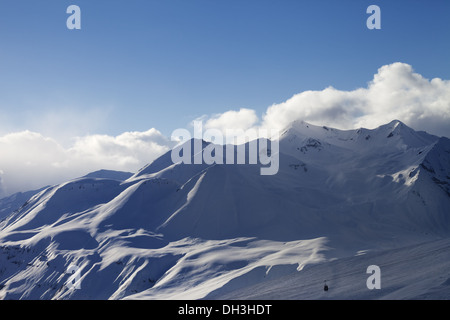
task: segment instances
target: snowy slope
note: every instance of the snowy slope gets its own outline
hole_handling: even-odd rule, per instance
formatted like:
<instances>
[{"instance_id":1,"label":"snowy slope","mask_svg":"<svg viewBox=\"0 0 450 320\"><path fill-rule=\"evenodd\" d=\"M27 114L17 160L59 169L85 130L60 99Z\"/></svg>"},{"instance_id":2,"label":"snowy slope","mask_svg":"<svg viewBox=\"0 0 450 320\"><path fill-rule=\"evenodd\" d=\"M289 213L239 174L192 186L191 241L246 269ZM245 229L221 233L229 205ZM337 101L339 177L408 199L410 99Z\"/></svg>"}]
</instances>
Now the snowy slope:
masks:
<instances>
[{"instance_id":1,"label":"snowy slope","mask_svg":"<svg viewBox=\"0 0 450 320\"><path fill-rule=\"evenodd\" d=\"M239 283L245 283L246 278L257 277L257 270L252 274L248 274L241 278L237 278L218 290L209 294L206 299L246 299L259 300L276 299L285 300L352 299L394 299L398 300L411 299L422 299L445 300L450 299L450 239L441 239L396 249L368 252L362 252L357 255L307 266L302 272L293 272L277 278L263 281L256 284L239 288ZM371 273L367 273L367 267L376 264L380 269L380 289L368 289L366 283ZM329 289L326 293L323 289L325 279Z\"/></svg>"},{"instance_id":2,"label":"snowy slope","mask_svg":"<svg viewBox=\"0 0 450 320\"><path fill-rule=\"evenodd\" d=\"M4 198L0 199L0 226L3 220L14 211L19 209L26 204L27 201L34 195L44 189L38 189L40 190L35 190L24 192L20 192Z\"/></svg>"},{"instance_id":3,"label":"snowy slope","mask_svg":"<svg viewBox=\"0 0 450 320\"><path fill-rule=\"evenodd\" d=\"M353 276L341 277L345 270L369 263L370 254L379 255L381 264L394 258L393 251L405 262L424 256L417 268L416 275L447 266L448 256L443 255L443 265L426 266L426 252L410 248L426 248L426 243L446 246L450 235L450 140L415 131L397 120L375 129L341 130L316 126L300 121L291 124L280 136L280 171L274 176L261 176L259 165L173 164L169 151L135 174L107 171L101 171L32 193L32 197L13 210L13 199L0 199L3 219L0 223L0 299L171 299L175 298L194 299L221 297L252 297L251 291L245 289L261 285L269 298L282 297L272 279L286 279L285 285L295 291L294 283L308 272L316 272L317 276L308 278L314 282L323 282L321 273L338 264L333 272L340 280L340 297L355 298L358 291L364 297L373 297L343 282L356 280ZM400 298L423 297L440 281L422 282L422 286L405 287L405 294L372 296L376 298ZM64 283L71 277L67 272L70 266L76 266L80 273L81 289L72 289ZM286 298L325 298L304 291ZM399 281L395 286L407 285Z\"/></svg>"},{"instance_id":4,"label":"snowy slope","mask_svg":"<svg viewBox=\"0 0 450 320\"><path fill-rule=\"evenodd\" d=\"M133 173L120 171L108 170L106 170L102 169L104 170L99 170L88 174L84 177L91 178L99 178L115 180L123 181L126 180L132 176L133 176Z\"/></svg>"}]
</instances>

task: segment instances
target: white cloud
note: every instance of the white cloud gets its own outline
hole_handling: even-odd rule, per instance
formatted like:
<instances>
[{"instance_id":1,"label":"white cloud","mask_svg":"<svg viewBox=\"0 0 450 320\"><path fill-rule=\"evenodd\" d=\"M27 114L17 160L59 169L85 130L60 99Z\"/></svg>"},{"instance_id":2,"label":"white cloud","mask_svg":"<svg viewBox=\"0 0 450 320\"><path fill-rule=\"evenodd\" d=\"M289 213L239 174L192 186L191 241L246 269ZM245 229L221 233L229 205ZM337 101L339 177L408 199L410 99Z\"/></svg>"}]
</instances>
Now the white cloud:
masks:
<instances>
[{"instance_id":1,"label":"white cloud","mask_svg":"<svg viewBox=\"0 0 450 320\"><path fill-rule=\"evenodd\" d=\"M238 111L233 111L233 110L220 114L213 115L211 118L207 119L204 125L205 129L216 129L220 130L224 132L227 130L240 130L238 129L246 130L254 126L259 120L254 110L242 108Z\"/></svg>"},{"instance_id":2,"label":"white cloud","mask_svg":"<svg viewBox=\"0 0 450 320\"><path fill-rule=\"evenodd\" d=\"M262 126L281 130L294 120L299 119L323 125L327 125L337 127L347 127L352 126L351 122L361 114L361 106L365 104L363 90L359 89L351 92L341 91L331 87L319 91L306 91L296 95L282 103L273 105L269 107L263 117Z\"/></svg>"},{"instance_id":3,"label":"white cloud","mask_svg":"<svg viewBox=\"0 0 450 320\"><path fill-rule=\"evenodd\" d=\"M450 136L450 81L437 78L429 80L414 72L411 66L403 63L396 63L380 68L374 78L369 84L366 97L368 108L367 112L360 117L356 118L355 125L369 127L375 127L394 119L398 119L418 130L423 130L440 135Z\"/></svg>"},{"instance_id":4,"label":"white cloud","mask_svg":"<svg viewBox=\"0 0 450 320\"><path fill-rule=\"evenodd\" d=\"M134 172L170 149L171 142L155 129L151 129L145 132L127 132L115 137L104 135L93 135L77 138L74 144L68 148L64 148L55 140L38 133L27 131L8 134L0 137L0 196L20 191L35 189L49 184L53 184L84 175L92 171L103 169L108 169Z\"/></svg>"},{"instance_id":5,"label":"white cloud","mask_svg":"<svg viewBox=\"0 0 450 320\"><path fill-rule=\"evenodd\" d=\"M414 72L410 65L403 63L394 63L380 68L366 87L348 91L339 90L332 87L319 91L305 91L297 94L285 101L268 107L262 118L258 119L254 110L244 109L237 111L229 111L209 117L203 117L204 127L209 128L215 127L223 132L228 128L233 129L239 128L245 130L251 127L282 130L293 121L298 119L310 122L314 124L346 129L352 129L361 127L374 128L396 119L400 120L417 130L422 130L438 135L450 136L450 81L437 78L430 80Z\"/></svg>"},{"instance_id":6,"label":"white cloud","mask_svg":"<svg viewBox=\"0 0 450 320\"><path fill-rule=\"evenodd\" d=\"M242 108L238 111L231 110L221 114L216 114L210 117L204 116L195 120L196 121L202 121L203 139L209 140L207 134L208 130L214 137L218 134L222 135L222 140L214 141L216 143L225 143L241 141L246 141L249 139L253 140L257 135L257 133L247 136L248 133L257 126L259 119L254 110ZM244 140L237 140L242 139Z\"/></svg>"},{"instance_id":7,"label":"white cloud","mask_svg":"<svg viewBox=\"0 0 450 320\"><path fill-rule=\"evenodd\" d=\"M400 120L417 130L424 130L434 134L450 136L450 81L437 78L429 80L414 72L410 65L402 63L394 63L380 68L366 88L361 88L351 91L342 91L330 87L320 91L306 91L295 95L285 102L270 106L264 115L262 125L268 127L282 129L295 119L301 119L313 123L346 129L363 127L374 128L395 119Z\"/></svg>"},{"instance_id":8,"label":"white cloud","mask_svg":"<svg viewBox=\"0 0 450 320\"><path fill-rule=\"evenodd\" d=\"M91 163L95 163L112 166L119 170L126 170L135 171L147 163L163 153L169 150L170 141L155 129L151 129L145 132L126 132L118 136L114 137L106 135L91 135L77 139L73 147L67 150L77 158L83 159L84 162Z\"/></svg>"}]
</instances>

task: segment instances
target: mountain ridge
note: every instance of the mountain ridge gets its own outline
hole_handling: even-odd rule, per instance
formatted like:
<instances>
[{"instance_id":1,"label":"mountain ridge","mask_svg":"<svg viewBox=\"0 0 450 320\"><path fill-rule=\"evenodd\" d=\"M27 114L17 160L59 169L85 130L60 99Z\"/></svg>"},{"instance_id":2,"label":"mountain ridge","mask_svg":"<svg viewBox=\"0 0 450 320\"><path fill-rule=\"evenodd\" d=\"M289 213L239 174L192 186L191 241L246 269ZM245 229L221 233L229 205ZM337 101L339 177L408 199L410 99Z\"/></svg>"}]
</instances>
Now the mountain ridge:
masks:
<instances>
[{"instance_id":1,"label":"mountain ridge","mask_svg":"<svg viewBox=\"0 0 450 320\"><path fill-rule=\"evenodd\" d=\"M135 174L106 171L96 172L37 192L19 208L0 221L0 260L6 267L0 271L0 298L36 298L51 299L151 297L169 298L180 297L180 292L195 293L190 297L201 298L220 288L213 280L225 287L235 279L248 276L261 268L274 276L281 269L284 273L300 272L305 264L311 265L352 256L362 251L388 250L450 236L450 218L447 209L450 205L450 140L414 130L397 120L375 129L342 130L311 125L305 122L294 122L280 135L279 172L272 176L260 176L260 164L172 164L169 151ZM84 290L70 290L64 286L67 266L74 264L82 268ZM20 287L30 277L36 278L41 287ZM17 260L9 259L11 250L23 250L31 254L16 253ZM0 202L0 211L9 202ZM264 281L258 275L252 282ZM203 149L209 146L209 142L202 142ZM104 284L101 290L94 288Z\"/></svg>"}]
</instances>

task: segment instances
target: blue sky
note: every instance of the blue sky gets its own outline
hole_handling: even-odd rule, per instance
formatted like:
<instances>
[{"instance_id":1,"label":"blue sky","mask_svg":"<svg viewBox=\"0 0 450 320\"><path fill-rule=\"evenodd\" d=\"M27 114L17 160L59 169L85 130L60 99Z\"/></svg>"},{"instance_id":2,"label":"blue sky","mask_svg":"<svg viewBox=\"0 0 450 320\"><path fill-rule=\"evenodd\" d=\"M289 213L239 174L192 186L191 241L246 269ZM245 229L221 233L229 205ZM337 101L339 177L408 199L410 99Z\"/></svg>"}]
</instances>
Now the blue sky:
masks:
<instances>
[{"instance_id":1,"label":"blue sky","mask_svg":"<svg viewBox=\"0 0 450 320\"><path fill-rule=\"evenodd\" d=\"M0 134L27 129L51 135L58 131L79 135L98 133L116 135L126 131L143 131L153 127L168 135L176 128L185 126L196 117L249 107L261 115L272 103L280 103L305 90L322 90L329 86L348 91L366 85L381 66L399 61L409 64L424 77L450 79L450 2L443 0L421 1L367 1L345 0L341 1L257 0L173 0L169 1L129 0L92 1L78 0L65 1L59 0L0 0L0 116ZM71 3L81 7L82 30L66 29L66 9ZM380 5L382 30L366 29L367 7L372 4Z\"/></svg>"}]
</instances>

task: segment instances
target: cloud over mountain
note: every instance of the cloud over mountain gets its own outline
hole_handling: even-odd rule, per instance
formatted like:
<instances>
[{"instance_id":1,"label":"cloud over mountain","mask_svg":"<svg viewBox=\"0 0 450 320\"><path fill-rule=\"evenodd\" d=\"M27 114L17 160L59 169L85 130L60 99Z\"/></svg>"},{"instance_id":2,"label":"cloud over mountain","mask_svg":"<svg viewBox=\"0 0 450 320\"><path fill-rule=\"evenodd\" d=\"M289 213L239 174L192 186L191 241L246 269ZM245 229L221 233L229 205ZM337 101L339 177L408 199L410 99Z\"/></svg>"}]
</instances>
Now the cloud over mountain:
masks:
<instances>
[{"instance_id":1,"label":"cloud over mountain","mask_svg":"<svg viewBox=\"0 0 450 320\"><path fill-rule=\"evenodd\" d=\"M325 125L337 127L343 129L349 129L362 127L375 128L394 119L398 119L418 130L423 130L437 135L450 136L450 81L436 78L430 80L414 72L412 66L398 62L380 68L365 88L360 88L350 91L345 91L330 87L320 91L305 91L295 95L284 102L269 106L258 122L254 117L255 113L247 109L242 109L231 116L230 111L212 117L206 120L206 124L220 122L219 129L225 127L234 127L239 115L252 114L250 122L269 129L273 128L281 130L294 120L300 119L319 125ZM237 123L244 122L240 119Z\"/></svg>"},{"instance_id":2,"label":"cloud over mountain","mask_svg":"<svg viewBox=\"0 0 450 320\"><path fill-rule=\"evenodd\" d=\"M283 102L269 106L261 116L254 109L229 110L219 114L207 115L200 118L204 129L217 129L221 131L241 129L276 129L281 130L295 120L304 120L313 124L330 126L342 129L350 129L363 127L371 129L397 119L417 130L423 130L436 135L450 136L450 80L435 78L430 80L415 72L410 65L398 62L380 67L371 81L364 87L349 91L339 90L331 86L320 91L305 91L297 94ZM90 135L76 138L72 144L64 147L57 137L49 137L39 133L27 131L15 132L0 136L0 196L67 180L101 168L125 171L135 171L171 148L172 142L159 131L154 128L144 132L126 132L117 136L103 135Z\"/></svg>"},{"instance_id":3,"label":"cloud over mountain","mask_svg":"<svg viewBox=\"0 0 450 320\"><path fill-rule=\"evenodd\" d=\"M58 183L66 179L71 179L85 174L91 171L102 169L110 169L128 171L135 171L170 148L170 141L154 128L144 132L126 132L118 136L98 135L91 135L77 138L74 144L70 147L66 148L54 139L35 132L25 131L8 134L0 137L0 148L2 156L0 158L0 196L20 191L24 191L35 188L39 188L45 185Z\"/></svg>"}]
</instances>

